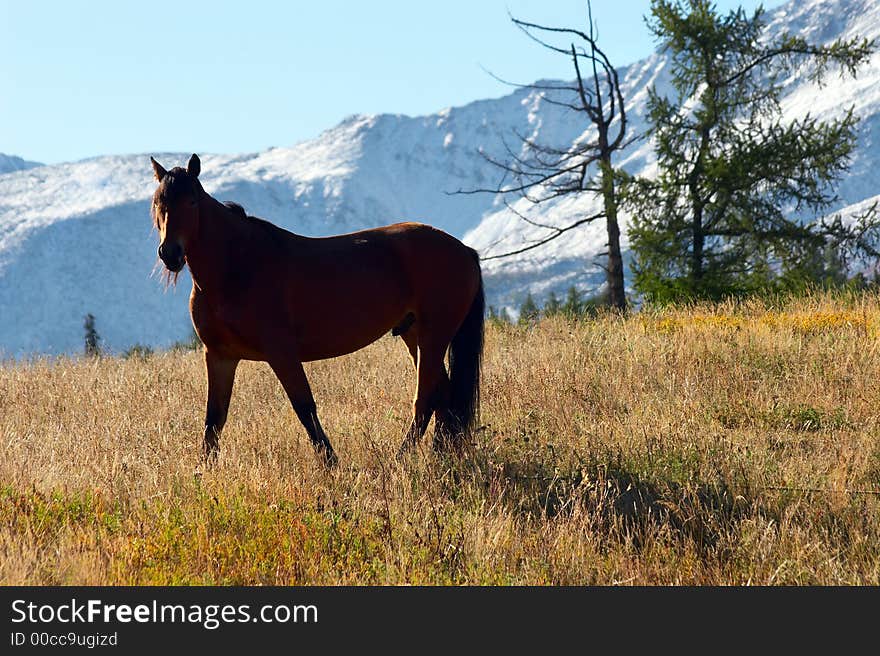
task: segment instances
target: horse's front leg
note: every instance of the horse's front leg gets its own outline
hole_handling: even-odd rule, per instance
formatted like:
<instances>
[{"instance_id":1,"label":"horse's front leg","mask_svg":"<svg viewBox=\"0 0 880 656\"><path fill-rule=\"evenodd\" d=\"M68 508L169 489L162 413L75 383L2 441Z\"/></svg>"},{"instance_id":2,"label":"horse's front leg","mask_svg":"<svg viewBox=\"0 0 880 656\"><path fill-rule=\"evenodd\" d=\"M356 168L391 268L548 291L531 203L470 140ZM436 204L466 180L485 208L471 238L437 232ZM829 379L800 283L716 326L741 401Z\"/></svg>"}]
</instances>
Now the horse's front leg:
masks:
<instances>
[{"instance_id":1,"label":"horse's front leg","mask_svg":"<svg viewBox=\"0 0 880 656\"><path fill-rule=\"evenodd\" d=\"M207 461L215 460L219 450L219 437L227 418L235 374L239 360L223 358L206 349L205 356L208 384L207 404L205 420L204 445L204 456Z\"/></svg>"},{"instance_id":2,"label":"horse's front leg","mask_svg":"<svg viewBox=\"0 0 880 656\"><path fill-rule=\"evenodd\" d=\"M314 448L323 459L325 465L332 468L337 464L338 459L319 421L313 396L301 362L297 359L288 357L269 360L269 364L282 384L300 421L306 430Z\"/></svg>"}]
</instances>

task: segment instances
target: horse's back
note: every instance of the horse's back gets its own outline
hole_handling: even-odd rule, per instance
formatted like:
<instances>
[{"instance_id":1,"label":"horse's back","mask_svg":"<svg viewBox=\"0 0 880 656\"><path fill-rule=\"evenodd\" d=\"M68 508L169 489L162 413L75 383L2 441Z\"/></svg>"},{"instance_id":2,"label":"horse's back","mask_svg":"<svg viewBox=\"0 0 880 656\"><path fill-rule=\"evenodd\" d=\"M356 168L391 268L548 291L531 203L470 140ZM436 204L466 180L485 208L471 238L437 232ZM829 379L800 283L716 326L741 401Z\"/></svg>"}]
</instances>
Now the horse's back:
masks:
<instances>
[{"instance_id":1,"label":"horse's back","mask_svg":"<svg viewBox=\"0 0 880 656\"><path fill-rule=\"evenodd\" d=\"M446 288L450 279L472 280L479 271L478 254L453 236L433 226L416 222L401 222L381 227L369 229L337 236L311 240L316 246L316 251L331 255L336 261L335 266L362 266L369 263L377 271L390 270L397 276L404 276L421 287L433 287L436 282ZM364 275L369 275L369 271L361 269Z\"/></svg>"},{"instance_id":2,"label":"horse's back","mask_svg":"<svg viewBox=\"0 0 880 656\"><path fill-rule=\"evenodd\" d=\"M356 296L355 304L377 304L385 307L392 316L402 310L403 315L394 319L394 326L405 314L413 313L422 320L448 318L455 324L464 316L481 283L479 261L476 252L448 233L426 224L414 222L403 222L323 239L314 247L325 253L332 253L333 267L340 281L347 280L350 286L346 295Z\"/></svg>"}]
</instances>

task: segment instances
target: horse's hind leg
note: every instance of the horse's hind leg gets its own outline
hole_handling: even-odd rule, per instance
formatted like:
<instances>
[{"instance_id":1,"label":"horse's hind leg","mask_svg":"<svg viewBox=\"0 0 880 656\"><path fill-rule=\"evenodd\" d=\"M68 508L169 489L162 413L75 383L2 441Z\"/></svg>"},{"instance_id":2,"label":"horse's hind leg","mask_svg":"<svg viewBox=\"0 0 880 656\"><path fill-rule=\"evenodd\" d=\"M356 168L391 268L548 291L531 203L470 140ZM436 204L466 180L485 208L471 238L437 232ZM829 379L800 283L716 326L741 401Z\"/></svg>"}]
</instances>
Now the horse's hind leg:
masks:
<instances>
[{"instance_id":1,"label":"horse's hind leg","mask_svg":"<svg viewBox=\"0 0 880 656\"><path fill-rule=\"evenodd\" d=\"M227 418L236 369L239 361L235 359L224 359L206 350L205 356L208 384L207 406L205 420L204 445L204 455L207 460L215 459L219 450L219 437Z\"/></svg>"},{"instance_id":2,"label":"horse's hind leg","mask_svg":"<svg viewBox=\"0 0 880 656\"><path fill-rule=\"evenodd\" d=\"M435 451L442 451L451 445L455 445L457 434L461 432L449 410L451 391L451 384L445 366L442 366L442 376L437 387L435 411L435 427L433 441L433 447Z\"/></svg>"},{"instance_id":3,"label":"horse's hind leg","mask_svg":"<svg viewBox=\"0 0 880 656\"><path fill-rule=\"evenodd\" d=\"M330 468L337 464L338 459L319 421L313 396L301 362L294 360L284 359L282 360L270 360L269 364L282 384L300 421L306 430L314 448L318 454L322 456L325 463Z\"/></svg>"},{"instance_id":4,"label":"horse's hind leg","mask_svg":"<svg viewBox=\"0 0 880 656\"><path fill-rule=\"evenodd\" d=\"M448 381L443 363L446 347L421 343L419 347L418 356L418 384L413 409L413 420L399 451L400 456L415 445L424 433L435 409L445 407L448 403L449 390Z\"/></svg>"},{"instance_id":5,"label":"horse's hind leg","mask_svg":"<svg viewBox=\"0 0 880 656\"><path fill-rule=\"evenodd\" d=\"M433 396L433 411L435 418L435 431L433 441L435 451L441 451L448 445L454 443L455 438L460 429L456 425L453 418L448 411L450 383L449 378L441 357L440 370L435 394ZM408 348L414 367L418 370L419 361L417 328L409 322L404 332L398 332ZM407 434L408 438L418 431L419 426L415 421ZM400 449L405 450L411 442L407 441ZM423 434L425 428L420 430Z\"/></svg>"},{"instance_id":6,"label":"horse's hind leg","mask_svg":"<svg viewBox=\"0 0 880 656\"><path fill-rule=\"evenodd\" d=\"M406 345L411 357L414 367L418 370L418 341L415 329L411 328L400 335Z\"/></svg>"}]
</instances>

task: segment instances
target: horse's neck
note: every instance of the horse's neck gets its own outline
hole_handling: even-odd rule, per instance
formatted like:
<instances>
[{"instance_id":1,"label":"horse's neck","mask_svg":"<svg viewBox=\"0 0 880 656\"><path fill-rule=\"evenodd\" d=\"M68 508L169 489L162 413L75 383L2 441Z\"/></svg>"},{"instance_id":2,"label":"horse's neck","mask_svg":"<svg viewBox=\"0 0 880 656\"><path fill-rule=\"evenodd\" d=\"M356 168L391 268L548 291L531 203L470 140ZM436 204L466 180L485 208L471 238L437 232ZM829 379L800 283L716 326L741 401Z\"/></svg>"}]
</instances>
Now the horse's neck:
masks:
<instances>
[{"instance_id":1,"label":"horse's neck","mask_svg":"<svg viewBox=\"0 0 880 656\"><path fill-rule=\"evenodd\" d=\"M203 191L199 203L199 234L195 244L187 250L187 259L193 281L200 290L210 290L223 284L228 269L237 265L236 258L241 249L234 247L247 238L247 224L231 212L227 207Z\"/></svg>"}]
</instances>

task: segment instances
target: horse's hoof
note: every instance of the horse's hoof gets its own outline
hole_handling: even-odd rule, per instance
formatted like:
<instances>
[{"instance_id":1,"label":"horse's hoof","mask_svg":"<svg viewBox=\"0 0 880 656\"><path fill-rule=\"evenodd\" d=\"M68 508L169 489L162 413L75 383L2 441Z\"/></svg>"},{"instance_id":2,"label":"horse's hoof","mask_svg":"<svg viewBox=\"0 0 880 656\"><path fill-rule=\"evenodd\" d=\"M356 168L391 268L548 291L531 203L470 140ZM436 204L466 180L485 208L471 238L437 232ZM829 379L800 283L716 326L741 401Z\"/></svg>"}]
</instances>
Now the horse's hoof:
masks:
<instances>
[{"instance_id":1,"label":"horse's hoof","mask_svg":"<svg viewBox=\"0 0 880 656\"><path fill-rule=\"evenodd\" d=\"M445 430L441 431L435 432L432 443L433 449L436 453L441 453L456 450L461 441L459 435Z\"/></svg>"},{"instance_id":2,"label":"horse's hoof","mask_svg":"<svg viewBox=\"0 0 880 656\"><path fill-rule=\"evenodd\" d=\"M413 445L407 438L399 448L396 454L396 460L399 462L403 462L405 458L409 455L412 449Z\"/></svg>"},{"instance_id":3,"label":"horse's hoof","mask_svg":"<svg viewBox=\"0 0 880 656\"><path fill-rule=\"evenodd\" d=\"M338 465L338 458L334 451L332 449L320 449L319 454L326 469L329 470L335 469Z\"/></svg>"},{"instance_id":4,"label":"horse's hoof","mask_svg":"<svg viewBox=\"0 0 880 656\"><path fill-rule=\"evenodd\" d=\"M215 443L208 443L206 442L203 449L202 459L206 466L209 467L213 466L217 462L219 455L219 445Z\"/></svg>"}]
</instances>

